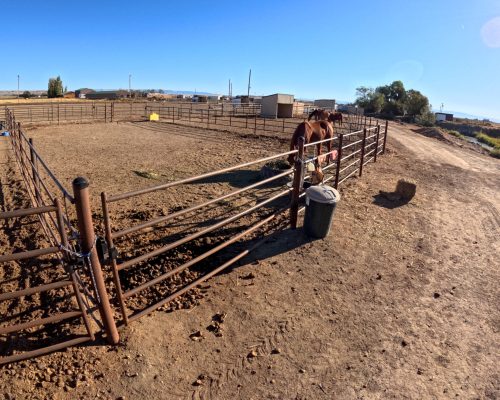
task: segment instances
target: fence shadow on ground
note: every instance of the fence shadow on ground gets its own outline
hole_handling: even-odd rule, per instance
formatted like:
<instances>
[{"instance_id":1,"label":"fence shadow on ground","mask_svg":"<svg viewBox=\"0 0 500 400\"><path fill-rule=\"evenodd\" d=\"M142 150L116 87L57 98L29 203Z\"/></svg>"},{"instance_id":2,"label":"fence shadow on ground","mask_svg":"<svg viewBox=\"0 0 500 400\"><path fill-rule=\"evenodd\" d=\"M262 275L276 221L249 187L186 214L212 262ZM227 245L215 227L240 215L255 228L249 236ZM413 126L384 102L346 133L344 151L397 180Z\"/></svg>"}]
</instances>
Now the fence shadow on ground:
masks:
<instances>
[{"instance_id":1,"label":"fence shadow on ground","mask_svg":"<svg viewBox=\"0 0 500 400\"><path fill-rule=\"evenodd\" d=\"M286 253L319 239L308 237L304 232L302 228L293 229L291 228L282 228L269 234L264 243L246 256L239 262L233 266L222 272L222 274L231 272L232 270L255 263L257 261L265 260L281 254ZM251 239L247 241L239 243L241 247L251 247L253 243L262 239Z\"/></svg>"},{"instance_id":2,"label":"fence shadow on ground","mask_svg":"<svg viewBox=\"0 0 500 400\"><path fill-rule=\"evenodd\" d=\"M226 183L235 188L243 188L247 186L258 182L264 179L264 178L260 170L236 170L201 179L191 183L194 184L203 184ZM291 180L285 177L262 185L259 187L264 188L281 187Z\"/></svg>"}]
</instances>

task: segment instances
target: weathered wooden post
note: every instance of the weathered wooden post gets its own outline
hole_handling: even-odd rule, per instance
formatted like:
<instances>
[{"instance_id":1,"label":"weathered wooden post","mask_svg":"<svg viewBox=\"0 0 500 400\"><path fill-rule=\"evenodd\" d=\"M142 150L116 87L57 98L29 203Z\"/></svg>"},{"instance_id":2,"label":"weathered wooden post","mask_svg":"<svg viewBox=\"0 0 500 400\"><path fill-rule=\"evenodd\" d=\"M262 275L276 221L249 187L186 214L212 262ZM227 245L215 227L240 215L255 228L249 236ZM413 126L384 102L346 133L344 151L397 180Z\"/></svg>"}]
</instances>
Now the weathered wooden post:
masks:
<instances>
[{"instance_id":1,"label":"weathered wooden post","mask_svg":"<svg viewBox=\"0 0 500 400\"><path fill-rule=\"evenodd\" d=\"M73 189L78 226L80 237L81 250L88 262L93 279L93 283L96 294L100 314L106 333L108 342L116 345L119 341L119 335L117 330L109 300L108 293L106 289L100 262L95 245L96 239L91 212L88 181L82 177L78 177L73 182Z\"/></svg>"}]
</instances>

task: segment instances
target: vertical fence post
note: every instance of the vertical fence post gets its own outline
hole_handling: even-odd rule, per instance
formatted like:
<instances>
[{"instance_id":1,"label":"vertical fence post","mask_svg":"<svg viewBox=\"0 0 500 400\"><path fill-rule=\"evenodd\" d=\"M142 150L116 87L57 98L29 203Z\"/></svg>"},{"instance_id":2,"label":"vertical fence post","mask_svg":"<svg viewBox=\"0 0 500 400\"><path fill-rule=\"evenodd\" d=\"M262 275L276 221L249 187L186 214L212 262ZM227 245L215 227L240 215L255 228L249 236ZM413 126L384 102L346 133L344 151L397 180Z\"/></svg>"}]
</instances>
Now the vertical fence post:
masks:
<instances>
[{"instance_id":1,"label":"vertical fence post","mask_svg":"<svg viewBox=\"0 0 500 400\"><path fill-rule=\"evenodd\" d=\"M248 115L246 111L245 112L245 119L246 125L245 123L245 128L248 128Z\"/></svg>"},{"instance_id":2,"label":"vertical fence post","mask_svg":"<svg viewBox=\"0 0 500 400\"><path fill-rule=\"evenodd\" d=\"M113 122L114 114L114 102L111 102L111 106L110 104L111 110L110 114L111 122Z\"/></svg>"},{"instance_id":3,"label":"vertical fence post","mask_svg":"<svg viewBox=\"0 0 500 400\"><path fill-rule=\"evenodd\" d=\"M334 186L336 190L338 187L339 180L340 176L340 169L342 156L343 138L344 134L339 134L338 150L337 159L337 163L335 177L335 182Z\"/></svg>"},{"instance_id":4,"label":"vertical fence post","mask_svg":"<svg viewBox=\"0 0 500 400\"><path fill-rule=\"evenodd\" d=\"M32 170L32 175L34 187L35 195L36 200L37 198L38 206L42 206L41 198L40 185L39 177L38 172L38 164L34 149L34 145L33 140L32 138L29 138L30 150L30 155Z\"/></svg>"},{"instance_id":5,"label":"vertical fence post","mask_svg":"<svg viewBox=\"0 0 500 400\"><path fill-rule=\"evenodd\" d=\"M377 156L379 143L379 139L380 125L377 125L376 130L376 137L375 141L376 145L375 145L374 162L378 161L377 160Z\"/></svg>"},{"instance_id":6,"label":"vertical fence post","mask_svg":"<svg viewBox=\"0 0 500 400\"><path fill-rule=\"evenodd\" d=\"M257 116L255 113L254 118L254 133L258 132L257 131Z\"/></svg>"},{"instance_id":7,"label":"vertical fence post","mask_svg":"<svg viewBox=\"0 0 500 400\"><path fill-rule=\"evenodd\" d=\"M105 107L104 120L105 124L107 121L107 104L105 101Z\"/></svg>"},{"instance_id":8,"label":"vertical fence post","mask_svg":"<svg viewBox=\"0 0 500 400\"><path fill-rule=\"evenodd\" d=\"M301 189L303 170L303 165L304 145L305 141L304 137L299 137L297 145L298 147L298 152L295 163L294 168L293 184L292 197L290 209L290 223L292 229L296 229L297 225L298 215L299 197Z\"/></svg>"},{"instance_id":9,"label":"vertical fence post","mask_svg":"<svg viewBox=\"0 0 500 400\"><path fill-rule=\"evenodd\" d=\"M108 293L106 289L102 271L95 244L95 233L92 219L88 183L86 179L82 177L78 177L73 182L73 188L79 233L80 234L81 250L84 253L89 253L89 260L91 272L93 276L93 281L98 299L100 315L105 329L108 341L112 344L117 344L119 341L119 336L113 316L112 310L109 301Z\"/></svg>"},{"instance_id":10,"label":"vertical fence post","mask_svg":"<svg viewBox=\"0 0 500 400\"><path fill-rule=\"evenodd\" d=\"M285 121L283 118L282 123L282 131L284 134L285 130Z\"/></svg>"},{"instance_id":11,"label":"vertical fence post","mask_svg":"<svg viewBox=\"0 0 500 400\"><path fill-rule=\"evenodd\" d=\"M117 296L122 313L122 315L125 325L129 325L129 320L127 315L127 311L124 298L119 276L116 259L112 256L111 261L114 282ZM102 206L106 240L110 249L114 248L113 238L112 237L111 224L109 216L107 196L105 192L101 192L101 198Z\"/></svg>"},{"instance_id":12,"label":"vertical fence post","mask_svg":"<svg viewBox=\"0 0 500 400\"><path fill-rule=\"evenodd\" d=\"M176 108L172 107L172 122L175 123L175 109Z\"/></svg>"},{"instance_id":13,"label":"vertical fence post","mask_svg":"<svg viewBox=\"0 0 500 400\"><path fill-rule=\"evenodd\" d=\"M388 129L388 120L386 120L385 125L385 130L384 134L383 145L382 154L386 153L385 152L386 144Z\"/></svg>"},{"instance_id":14,"label":"vertical fence post","mask_svg":"<svg viewBox=\"0 0 500 400\"><path fill-rule=\"evenodd\" d=\"M367 132L366 128L363 128L363 137L362 142L361 155L359 173L359 177L363 176L362 175L362 173L364 158L366 141L366 136Z\"/></svg>"}]
</instances>

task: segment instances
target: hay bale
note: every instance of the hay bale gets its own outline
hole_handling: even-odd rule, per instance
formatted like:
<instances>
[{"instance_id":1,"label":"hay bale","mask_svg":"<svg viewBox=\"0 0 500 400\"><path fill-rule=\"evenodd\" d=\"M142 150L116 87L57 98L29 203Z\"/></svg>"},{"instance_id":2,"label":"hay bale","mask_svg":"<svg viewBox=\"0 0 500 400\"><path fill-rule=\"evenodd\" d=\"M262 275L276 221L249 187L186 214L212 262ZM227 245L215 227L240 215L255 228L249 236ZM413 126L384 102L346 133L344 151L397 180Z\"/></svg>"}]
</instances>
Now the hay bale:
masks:
<instances>
[{"instance_id":1,"label":"hay bale","mask_svg":"<svg viewBox=\"0 0 500 400\"><path fill-rule=\"evenodd\" d=\"M261 168L260 173L262 177L262 178L266 179L272 177L281 173L285 171L286 170L290 169L290 166L287 162L283 160L274 160L267 163Z\"/></svg>"},{"instance_id":2,"label":"hay bale","mask_svg":"<svg viewBox=\"0 0 500 400\"><path fill-rule=\"evenodd\" d=\"M397 183L395 193L405 200L410 200L415 196L416 192L416 182L412 180L408 179L400 179Z\"/></svg>"}]
</instances>

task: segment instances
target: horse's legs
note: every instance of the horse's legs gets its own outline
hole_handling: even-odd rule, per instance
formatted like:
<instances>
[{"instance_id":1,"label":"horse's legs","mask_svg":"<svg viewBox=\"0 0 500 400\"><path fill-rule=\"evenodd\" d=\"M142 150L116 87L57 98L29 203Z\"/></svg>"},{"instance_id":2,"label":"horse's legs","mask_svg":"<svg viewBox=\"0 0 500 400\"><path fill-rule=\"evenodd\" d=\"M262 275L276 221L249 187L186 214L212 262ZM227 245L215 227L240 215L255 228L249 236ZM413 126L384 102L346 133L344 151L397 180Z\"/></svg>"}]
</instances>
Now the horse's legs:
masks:
<instances>
[{"instance_id":1,"label":"horse's legs","mask_svg":"<svg viewBox=\"0 0 500 400\"><path fill-rule=\"evenodd\" d=\"M332 147L332 141L328 141L327 144L328 153L327 160L327 165L329 165L332 160L332 153L331 155Z\"/></svg>"},{"instance_id":2,"label":"horse's legs","mask_svg":"<svg viewBox=\"0 0 500 400\"><path fill-rule=\"evenodd\" d=\"M322 144L320 143L318 144L317 145L317 152L316 167L321 167L320 158L322 150Z\"/></svg>"}]
</instances>

